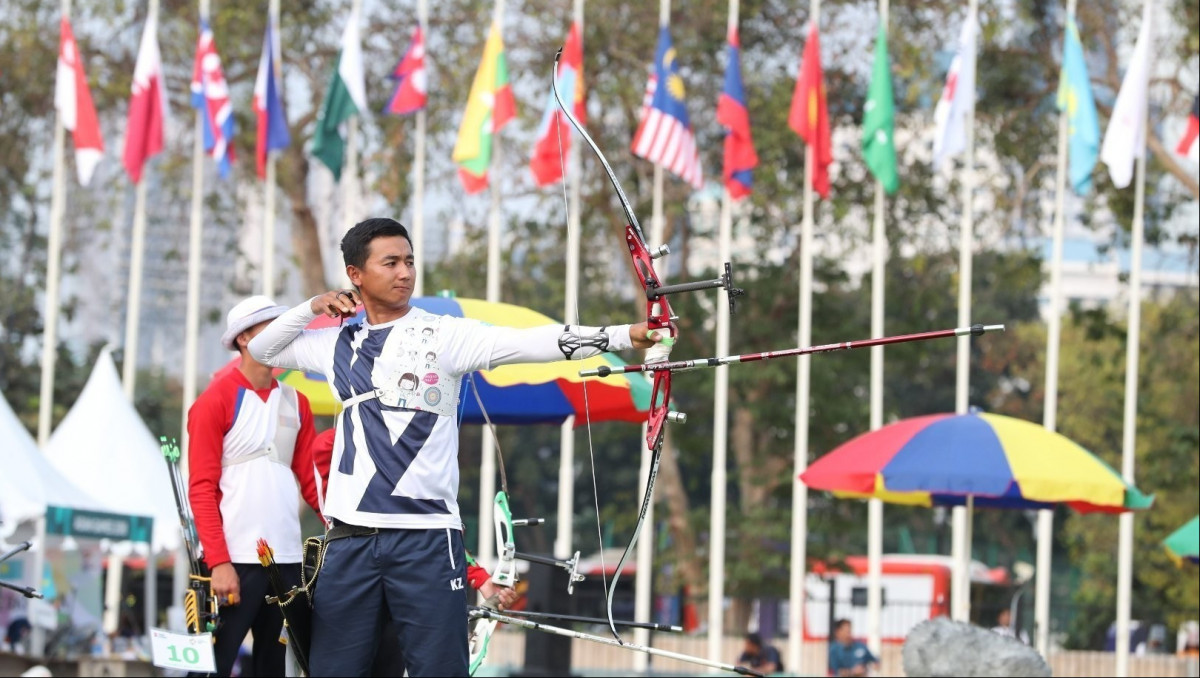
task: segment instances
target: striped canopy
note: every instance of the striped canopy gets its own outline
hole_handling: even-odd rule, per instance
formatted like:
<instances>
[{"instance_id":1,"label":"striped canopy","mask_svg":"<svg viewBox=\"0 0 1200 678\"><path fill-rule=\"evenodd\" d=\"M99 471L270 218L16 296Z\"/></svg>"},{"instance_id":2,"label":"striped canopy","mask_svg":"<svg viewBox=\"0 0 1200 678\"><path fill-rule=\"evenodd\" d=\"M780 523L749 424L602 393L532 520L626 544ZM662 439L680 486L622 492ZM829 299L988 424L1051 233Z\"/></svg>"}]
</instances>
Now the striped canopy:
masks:
<instances>
[{"instance_id":1,"label":"striped canopy","mask_svg":"<svg viewBox=\"0 0 1200 678\"><path fill-rule=\"evenodd\" d=\"M856 437L813 463L800 477L810 488L831 491L842 497L881 498L888 502L918 505L962 505L970 495L975 506L1005 508L1046 508L1063 503L1081 512L1119 512L1149 508L1154 500L1122 479L1111 467L1071 440L1040 425L1007 416L974 412L966 414L936 414L903 420Z\"/></svg>"}]
</instances>

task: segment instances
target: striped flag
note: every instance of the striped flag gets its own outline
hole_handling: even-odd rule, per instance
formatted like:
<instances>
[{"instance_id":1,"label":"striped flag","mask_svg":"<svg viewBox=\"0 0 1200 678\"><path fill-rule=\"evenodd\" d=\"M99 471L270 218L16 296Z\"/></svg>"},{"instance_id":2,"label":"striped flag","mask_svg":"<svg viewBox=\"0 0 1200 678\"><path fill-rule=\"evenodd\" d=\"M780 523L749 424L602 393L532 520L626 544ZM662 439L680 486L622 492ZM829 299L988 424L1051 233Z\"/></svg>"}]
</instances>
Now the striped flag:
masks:
<instances>
[{"instance_id":1,"label":"striped flag","mask_svg":"<svg viewBox=\"0 0 1200 678\"><path fill-rule=\"evenodd\" d=\"M555 100L553 92L549 92L545 111L539 125L537 138L530 163L530 167L538 186L546 186L562 180L562 159L570 148L570 126ZM572 22L564 48L557 75L557 86L560 94L573 100L573 115L582 124L586 124L586 110L584 94L582 41L578 24Z\"/></svg>"},{"instance_id":2,"label":"striped flag","mask_svg":"<svg viewBox=\"0 0 1200 678\"><path fill-rule=\"evenodd\" d=\"M407 115L424 109L427 99L424 40L421 26L417 25L413 30L409 47L397 65L387 77L396 82L395 90L383 110L384 114L399 115Z\"/></svg>"},{"instance_id":3,"label":"striped flag","mask_svg":"<svg viewBox=\"0 0 1200 678\"><path fill-rule=\"evenodd\" d=\"M74 35L68 18L64 14L60 23L60 47L57 65L55 92L55 106L65 129L71 131L75 149L75 163L80 184L85 186L89 183L95 168L102 156L104 147L97 116Z\"/></svg>"},{"instance_id":4,"label":"striped flag","mask_svg":"<svg viewBox=\"0 0 1200 678\"><path fill-rule=\"evenodd\" d=\"M752 190L752 169L758 165L758 157L754 147L746 99L742 81L740 61L740 43L737 28L731 28L728 37L727 51L728 55L723 89L718 100L717 121L727 129L724 145L723 177L725 186L731 198L736 200L748 196Z\"/></svg>"},{"instance_id":5,"label":"striped flag","mask_svg":"<svg viewBox=\"0 0 1200 678\"><path fill-rule=\"evenodd\" d=\"M788 119L789 127L804 140L813 156L812 186L822 198L828 198L830 190L829 166L832 162L832 148L825 89L820 54L818 26L813 21L802 55L800 71L794 92Z\"/></svg>"},{"instance_id":6,"label":"striped flag","mask_svg":"<svg viewBox=\"0 0 1200 678\"><path fill-rule=\"evenodd\" d=\"M454 162L459 165L459 175L467 194L477 193L487 188L493 136L515 116L515 101L509 79L506 59L499 26L493 23L490 29L483 55L472 85L452 156Z\"/></svg>"},{"instance_id":7,"label":"striped flag","mask_svg":"<svg viewBox=\"0 0 1200 678\"><path fill-rule=\"evenodd\" d=\"M693 131L689 121L684 101L685 87L677 68L676 53L672 45L668 28L664 25L660 30L656 52L654 73L649 78L639 124L632 142L633 154L663 167L698 189L702 186L703 176Z\"/></svg>"},{"instance_id":8,"label":"striped flag","mask_svg":"<svg viewBox=\"0 0 1200 678\"><path fill-rule=\"evenodd\" d=\"M211 29L207 21L201 21L196 55L191 84L191 106L201 112L203 124L203 138L205 151L216 160L220 176L228 178L235 154L231 143L235 132L231 101Z\"/></svg>"},{"instance_id":9,"label":"striped flag","mask_svg":"<svg viewBox=\"0 0 1200 678\"><path fill-rule=\"evenodd\" d=\"M275 63L279 63L280 47L272 22L268 19L253 95L253 108L257 119L256 160L257 175L261 180L266 178L267 155L272 151L285 149L290 143L290 136L276 73Z\"/></svg>"}]
</instances>

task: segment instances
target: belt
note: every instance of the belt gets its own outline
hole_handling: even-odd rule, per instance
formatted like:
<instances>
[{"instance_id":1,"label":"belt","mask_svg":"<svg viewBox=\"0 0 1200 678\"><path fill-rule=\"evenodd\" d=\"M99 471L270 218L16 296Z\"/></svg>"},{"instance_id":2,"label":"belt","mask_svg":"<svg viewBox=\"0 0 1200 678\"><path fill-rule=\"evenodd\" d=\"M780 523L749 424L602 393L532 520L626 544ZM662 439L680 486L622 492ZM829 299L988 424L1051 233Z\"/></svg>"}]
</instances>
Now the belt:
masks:
<instances>
[{"instance_id":1,"label":"belt","mask_svg":"<svg viewBox=\"0 0 1200 678\"><path fill-rule=\"evenodd\" d=\"M359 403L364 401L381 397L384 392L380 389L376 388L364 393L356 395L341 402L343 409L347 410L351 407Z\"/></svg>"},{"instance_id":2,"label":"belt","mask_svg":"<svg viewBox=\"0 0 1200 678\"><path fill-rule=\"evenodd\" d=\"M326 543L339 539L346 538L376 535L380 533L380 528L354 525L341 522L335 520L335 524L327 533L325 539Z\"/></svg>"}]
</instances>

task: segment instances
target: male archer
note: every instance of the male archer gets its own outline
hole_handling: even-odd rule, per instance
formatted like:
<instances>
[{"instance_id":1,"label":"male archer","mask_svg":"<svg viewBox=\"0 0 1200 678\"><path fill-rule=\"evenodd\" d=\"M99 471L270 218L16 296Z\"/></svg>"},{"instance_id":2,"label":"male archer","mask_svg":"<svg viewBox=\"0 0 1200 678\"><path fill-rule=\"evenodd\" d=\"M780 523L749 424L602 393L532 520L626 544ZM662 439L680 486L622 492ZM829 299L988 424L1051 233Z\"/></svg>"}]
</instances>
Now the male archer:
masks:
<instances>
[{"instance_id":1,"label":"male archer","mask_svg":"<svg viewBox=\"0 0 1200 678\"><path fill-rule=\"evenodd\" d=\"M250 343L250 353L263 363L325 374L344 408L338 418L324 513L333 520L313 609L313 633L310 666L314 675L366 675L379 643L383 621L395 621L409 676L467 675L468 667L465 560L458 506L458 396L463 375L506 364L581 359L607 351L655 348L660 359L670 350L666 331L649 332L646 324L597 327L552 325L523 329L490 326L477 321L434 314L409 305L415 280L414 258L407 230L393 219L372 217L348 230L341 244L347 276L356 290L334 290L310 299L281 315ZM319 314L351 318L361 299L366 319L337 328L304 329ZM414 390L401 389L401 382L409 372L419 376ZM429 351L437 357L430 370L423 366Z\"/></svg>"},{"instance_id":2,"label":"male archer","mask_svg":"<svg viewBox=\"0 0 1200 678\"><path fill-rule=\"evenodd\" d=\"M265 603L270 583L257 555L257 542L261 537L276 547L275 558L288 585L300 584L301 540L298 488L314 511L320 511L309 448L314 434L312 413L306 398L291 387L277 383L271 368L252 359L245 345L272 320L287 309L260 295L245 299L229 311L222 345L241 356L236 368L212 382L189 409L187 424L189 436L189 500L207 566L211 569L213 593L224 607L215 642L217 676L229 676L247 632L254 631L254 675L284 675L286 649L278 642L283 621L279 607Z\"/></svg>"}]
</instances>

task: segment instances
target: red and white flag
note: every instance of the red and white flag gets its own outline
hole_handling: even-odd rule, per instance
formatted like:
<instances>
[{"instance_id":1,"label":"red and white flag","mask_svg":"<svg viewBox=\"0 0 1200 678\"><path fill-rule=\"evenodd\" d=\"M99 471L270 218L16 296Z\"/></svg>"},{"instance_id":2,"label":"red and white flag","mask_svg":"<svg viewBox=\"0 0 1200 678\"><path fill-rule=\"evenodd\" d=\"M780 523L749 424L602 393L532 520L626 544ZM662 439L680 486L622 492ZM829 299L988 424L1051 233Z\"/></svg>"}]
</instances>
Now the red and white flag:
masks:
<instances>
[{"instance_id":1,"label":"red and white flag","mask_svg":"<svg viewBox=\"0 0 1200 678\"><path fill-rule=\"evenodd\" d=\"M933 146L933 168L939 170L946 159L961 154L966 148L965 124L967 115L972 111L975 103L976 43L977 28L975 19L972 14L965 21L961 30L957 52L951 63L944 89L934 111L936 128Z\"/></svg>"},{"instance_id":2,"label":"red and white flag","mask_svg":"<svg viewBox=\"0 0 1200 678\"><path fill-rule=\"evenodd\" d=\"M57 65L55 93L55 107L65 129L71 131L76 153L76 166L80 183L84 186L88 185L95 169L103 154L103 142L97 116L69 19L64 14L60 23L60 46Z\"/></svg>"},{"instance_id":3,"label":"red and white flag","mask_svg":"<svg viewBox=\"0 0 1200 678\"><path fill-rule=\"evenodd\" d=\"M409 47L388 78L396 82L394 92L383 110L384 114L405 115L424 109L427 101L425 59L425 48L421 26L417 25L413 31Z\"/></svg>"},{"instance_id":4,"label":"red and white flag","mask_svg":"<svg viewBox=\"0 0 1200 678\"><path fill-rule=\"evenodd\" d=\"M167 113L167 97L163 76L160 52L156 36L157 13L152 11L147 20L141 40L132 83L132 94L127 121L123 163L130 178L136 184L140 182L144 165L149 158L163 150Z\"/></svg>"}]
</instances>

